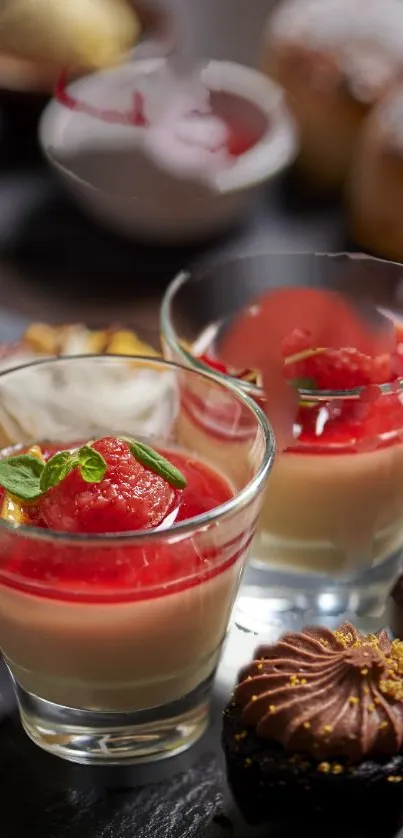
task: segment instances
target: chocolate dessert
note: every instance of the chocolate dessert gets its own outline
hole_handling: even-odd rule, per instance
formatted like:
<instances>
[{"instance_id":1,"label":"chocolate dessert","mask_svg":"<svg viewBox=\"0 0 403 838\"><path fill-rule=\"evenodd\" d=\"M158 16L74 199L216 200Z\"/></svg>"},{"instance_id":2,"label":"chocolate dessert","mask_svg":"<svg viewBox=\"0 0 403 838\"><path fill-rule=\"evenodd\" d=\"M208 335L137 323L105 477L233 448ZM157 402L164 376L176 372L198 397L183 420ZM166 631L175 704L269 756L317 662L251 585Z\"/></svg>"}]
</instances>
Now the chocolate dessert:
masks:
<instances>
[{"instance_id":1,"label":"chocolate dessert","mask_svg":"<svg viewBox=\"0 0 403 838\"><path fill-rule=\"evenodd\" d=\"M289 633L274 644L260 647L256 652L254 661L242 671L232 700L224 712L223 746L225 752L229 785L245 819L249 824L261 824L294 812L301 816L331 815L332 820L341 818L347 822L382 826L382 838L393 833L401 821L403 812L403 643L390 640L386 631L366 636L348 623L333 631L320 627L306 628L302 633Z\"/></svg>"}]
</instances>

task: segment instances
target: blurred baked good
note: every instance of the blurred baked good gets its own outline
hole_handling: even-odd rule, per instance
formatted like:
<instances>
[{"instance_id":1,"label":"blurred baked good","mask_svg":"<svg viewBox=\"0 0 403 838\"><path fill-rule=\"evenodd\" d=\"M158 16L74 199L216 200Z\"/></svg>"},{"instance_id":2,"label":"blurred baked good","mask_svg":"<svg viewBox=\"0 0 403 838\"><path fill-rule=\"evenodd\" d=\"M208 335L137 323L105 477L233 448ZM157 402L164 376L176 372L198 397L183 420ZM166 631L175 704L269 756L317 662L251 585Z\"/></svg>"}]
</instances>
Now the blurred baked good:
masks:
<instances>
[{"instance_id":1,"label":"blurred baked good","mask_svg":"<svg viewBox=\"0 0 403 838\"><path fill-rule=\"evenodd\" d=\"M366 250L380 256L397 261L403 261L403 85L395 88L378 107L374 109L366 121L357 144L353 162L349 193L350 229L355 242Z\"/></svg>"},{"instance_id":2,"label":"blurred baked good","mask_svg":"<svg viewBox=\"0 0 403 838\"><path fill-rule=\"evenodd\" d=\"M261 61L263 70L276 79L288 92L289 104L299 124L301 145L299 167L311 184L329 189L340 188L348 172L355 143L364 119L373 105L377 103L393 85L403 68L403 3L399 0L286 0L273 14L268 22Z\"/></svg>"},{"instance_id":3,"label":"blurred baked good","mask_svg":"<svg viewBox=\"0 0 403 838\"><path fill-rule=\"evenodd\" d=\"M39 63L54 64L60 67L76 67L92 69L108 66L118 60L138 41L141 31L140 22L134 10L127 0L42 0L2 0L0 11L0 51L21 59Z\"/></svg>"},{"instance_id":4,"label":"blurred baked good","mask_svg":"<svg viewBox=\"0 0 403 838\"><path fill-rule=\"evenodd\" d=\"M27 329L19 341L11 344L0 344L0 372L13 367L31 362L40 358L94 354L141 355L149 357L159 356L158 352L151 346L140 339L136 333L127 329L112 328L101 330L91 330L82 324L52 325L44 323L33 323Z\"/></svg>"},{"instance_id":5,"label":"blurred baked good","mask_svg":"<svg viewBox=\"0 0 403 838\"><path fill-rule=\"evenodd\" d=\"M0 0L0 88L19 91L51 92L61 71L67 68L70 76L75 77L87 71L111 66L127 56L134 45L143 58L166 53L172 46L176 37L171 13L162 0L65 0Z\"/></svg>"}]
</instances>

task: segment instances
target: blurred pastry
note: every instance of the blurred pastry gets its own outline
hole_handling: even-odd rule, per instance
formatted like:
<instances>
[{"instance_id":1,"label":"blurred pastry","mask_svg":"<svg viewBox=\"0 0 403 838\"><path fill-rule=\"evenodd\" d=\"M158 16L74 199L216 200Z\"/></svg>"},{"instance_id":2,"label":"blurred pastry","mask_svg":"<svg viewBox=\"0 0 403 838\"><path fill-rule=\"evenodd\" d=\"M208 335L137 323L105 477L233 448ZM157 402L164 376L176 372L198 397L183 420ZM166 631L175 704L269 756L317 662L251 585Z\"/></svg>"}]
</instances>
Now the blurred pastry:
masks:
<instances>
[{"instance_id":1,"label":"blurred pastry","mask_svg":"<svg viewBox=\"0 0 403 838\"><path fill-rule=\"evenodd\" d=\"M41 358L93 354L104 354L156 356L160 355L154 348L139 338L137 334L127 329L112 328L101 330L91 330L82 324L52 325L37 322L31 324L27 329L20 340L12 344L0 344L0 373L6 369L27 363Z\"/></svg>"},{"instance_id":2,"label":"blurred pastry","mask_svg":"<svg viewBox=\"0 0 403 838\"><path fill-rule=\"evenodd\" d=\"M299 168L310 184L328 190L340 188L346 178L355 144L364 119L370 110L392 86L403 69L403 3L399 0L286 0L271 16L266 30L261 61L262 68L287 90L290 106L299 123L301 146Z\"/></svg>"},{"instance_id":3,"label":"blurred pastry","mask_svg":"<svg viewBox=\"0 0 403 838\"><path fill-rule=\"evenodd\" d=\"M354 239L362 248L375 254L396 261L403 261L403 86L397 86L370 115L363 128L354 157L349 194L350 222L351 233Z\"/></svg>"},{"instance_id":4,"label":"blurred pastry","mask_svg":"<svg viewBox=\"0 0 403 838\"><path fill-rule=\"evenodd\" d=\"M34 69L39 67L43 78L62 68L89 70L107 67L122 59L141 37L142 27L139 17L129 0L0 0L0 54L10 60L22 62L22 66L30 66Z\"/></svg>"}]
</instances>

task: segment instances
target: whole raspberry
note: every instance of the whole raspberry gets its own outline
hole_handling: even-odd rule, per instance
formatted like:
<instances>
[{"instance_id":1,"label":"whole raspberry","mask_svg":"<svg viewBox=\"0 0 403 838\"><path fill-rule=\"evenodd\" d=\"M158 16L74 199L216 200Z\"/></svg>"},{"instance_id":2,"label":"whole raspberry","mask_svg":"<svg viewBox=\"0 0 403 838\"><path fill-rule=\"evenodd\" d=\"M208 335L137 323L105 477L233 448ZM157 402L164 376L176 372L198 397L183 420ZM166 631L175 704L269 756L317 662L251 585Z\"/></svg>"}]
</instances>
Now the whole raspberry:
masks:
<instances>
[{"instance_id":1,"label":"whole raspberry","mask_svg":"<svg viewBox=\"0 0 403 838\"><path fill-rule=\"evenodd\" d=\"M375 359L362 354L352 347L340 349L312 350L312 355L307 349L307 355L285 364L285 375L288 381L309 381L308 389L329 390L348 390L376 383L383 383L393 379L391 356L381 356Z\"/></svg>"},{"instance_id":2,"label":"whole raspberry","mask_svg":"<svg viewBox=\"0 0 403 838\"><path fill-rule=\"evenodd\" d=\"M159 525L174 505L177 493L164 478L150 471L135 459L126 442L107 436L91 446L103 456L108 466L104 478L98 483L86 483L81 476L78 467L71 471L63 481L46 493L39 502L37 511L40 521L48 528L58 531L88 533L106 533L148 529Z\"/></svg>"}]
</instances>

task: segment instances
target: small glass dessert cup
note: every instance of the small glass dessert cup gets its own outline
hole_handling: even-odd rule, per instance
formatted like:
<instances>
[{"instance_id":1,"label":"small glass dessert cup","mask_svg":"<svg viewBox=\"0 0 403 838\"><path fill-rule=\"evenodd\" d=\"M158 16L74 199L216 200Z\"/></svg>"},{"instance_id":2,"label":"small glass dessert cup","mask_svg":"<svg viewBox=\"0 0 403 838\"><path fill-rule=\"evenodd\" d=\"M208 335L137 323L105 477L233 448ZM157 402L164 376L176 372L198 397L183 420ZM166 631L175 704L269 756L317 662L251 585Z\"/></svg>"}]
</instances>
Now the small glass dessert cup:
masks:
<instances>
[{"instance_id":1,"label":"small glass dessert cup","mask_svg":"<svg viewBox=\"0 0 403 838\"><path fill-rule=\"evenodd\" d=\"M273 435L261 411L230 385L157 359L97 356L41 361L0 374L0 424L10 443L0 459L1 505L0 536L0 645L14 684L23 727L32 740L49 752L75 762L106 765L158 759L184 751L203 734L209 719L209 695L249 545L252 539L274 453ZM202 409L206 422L211 421L211 452L185 438L182 426L188 392L202 381L205 397ZM236 436L239 454L235 471L225 457L216 457L214 442L219 431L229 439ZM29 471L29 487L14 484L22 462ZM218 421L210 407L219 398L224 409ZM102 474L91 472L94 455L97 466L101 455ZM172 473L172 463L180 470L182 483ZM155 463L155 447L165 460ZM240 426L244 433L242 446L238 440Z\"/></svg>"},{"instance_id":2,"label":"small glass dessert cup","mask_svg":"<svg viewBox=\"0 0 403 838\"><path fill-rule=\"evenodd\" d=\"M403 539L403 395L401 378L390 374L390 358L378 360L374 380L386 383L369 385L360 364L370 362L353 349L334 353L305 345L306 335L294 334L283 352L285 371L299 391L300 405L294 429L295 442L277 457L251 553L250 562L234 614L235 622L243 628L258 632L271 631L280 625L293 628L327 617L330 624L353 614L369 617L381 612L400 568ZM162 307L162 333L165 356L198 369L213 368L218 378L238 380L238 386L264 407L265 399L257 374L248 370L236 371L226 369L219 361L219 339L226 325L239 310L255 302L266 289L301 283L332 290L356 283L387 280L386 271L401 268L368 258L357 260L346 255L282 254L259 254L220 262L177 277L168 289ZM206 429L195 420L193 431L201 446ZM400 336L396 325L396 361L401 364Z\"/></svg>"}]
</instances>

